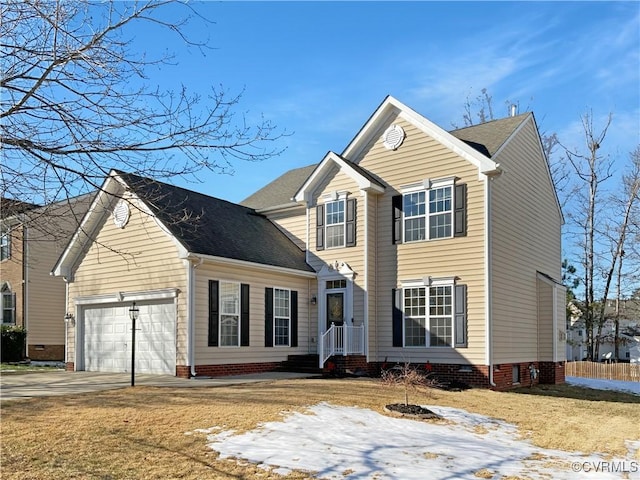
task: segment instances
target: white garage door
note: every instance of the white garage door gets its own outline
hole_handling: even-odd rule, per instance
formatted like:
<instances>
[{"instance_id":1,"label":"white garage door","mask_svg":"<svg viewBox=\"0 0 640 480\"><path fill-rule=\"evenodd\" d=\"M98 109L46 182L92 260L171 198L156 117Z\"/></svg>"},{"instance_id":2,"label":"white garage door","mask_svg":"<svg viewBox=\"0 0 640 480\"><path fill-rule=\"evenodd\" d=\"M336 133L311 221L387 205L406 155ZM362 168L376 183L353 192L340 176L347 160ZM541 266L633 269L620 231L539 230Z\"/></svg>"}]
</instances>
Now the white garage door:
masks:
<instances>
[{"instance_id":1,"label":"white garage door","mask_svg":"<svg viewBox=\"0 0 640 480\"><path fill-rule=\"evenodd\" d=\"M84 369L88 371L113 372L131 372L131 321L129 317L130 305L126 305L86 307L84 311ZM138 304L139 316L136 322L136 330L135 369L136 373L175 374L176 359L175 320L175 307L172 301L160 303Z\"/></svg>"}]
</instances>

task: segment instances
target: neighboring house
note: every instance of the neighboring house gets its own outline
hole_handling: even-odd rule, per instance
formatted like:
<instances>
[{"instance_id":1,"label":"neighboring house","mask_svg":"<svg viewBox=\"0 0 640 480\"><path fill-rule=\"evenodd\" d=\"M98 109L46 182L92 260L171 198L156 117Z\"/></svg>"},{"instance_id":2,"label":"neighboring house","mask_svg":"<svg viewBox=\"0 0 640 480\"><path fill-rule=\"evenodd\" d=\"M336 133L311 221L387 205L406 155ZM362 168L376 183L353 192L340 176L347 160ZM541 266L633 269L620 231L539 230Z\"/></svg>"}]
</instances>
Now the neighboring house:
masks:
<instances>
[{"instance_id":1,"label":"neighboring house","mask_svg":"<svg viewBox=\"0 0 640 480\"><path fill-rule=\"evenodd\" d=\"M630 361L633 357L633 352L640 348L640 301L633 299L625 299L620 301L617 308L615 300L607 300L605 307L605 319L599 339L599 361L615 360L615 321L617 309L619 309L618 346L618 361ZM587 347L586 328L578 310L575 306L575 313L571 318L569 327L567 331L567 360L579 361L587 358ZM593 335L596 339L598 332L598 328L594 326Z\"/></svg>"},{"instance_id":2,"label":"neighboring house","mask_svg":"<svg viewBox=\"0 0 640 480\"><path fill-rule=\"evenodd\" d=\"M0 224L1 228L0 247L0 287L2 298L2 324L22 326L27 330L26 357L32 360L46 360L63 361L65 340L64 316L66 311L65 302L65 282L50 275L51 270L88 207L88 198L84 196L43 207L3 198L0 203Z\"/></svg>"},{"instance_id":3,"label":"neighboring house","mask_svg":"<svg viewBox=\"0 0 640 480\"><path fill-rule=\"evenodd\" d=\"M477 385L501 389L533 381L547 383L564 382L565 338L565 290L561 283L560 233L562 217L533 114L525 114L447 132L390 96L386 98L342 153L329 152L319 164L290 171L245 200L242 206L113 170L78 231L56 265L53 273L66 277L69 287L68 311L76 320L68 329L68 369L129 371L131 358L129 309L135 304L140 310L136 346L136 370L187 376L229 374L273 369L304 354L318 354L318 365L376 371L385 364L404 362L429 365L438 374Z\"/></svg>"}]
</instances>

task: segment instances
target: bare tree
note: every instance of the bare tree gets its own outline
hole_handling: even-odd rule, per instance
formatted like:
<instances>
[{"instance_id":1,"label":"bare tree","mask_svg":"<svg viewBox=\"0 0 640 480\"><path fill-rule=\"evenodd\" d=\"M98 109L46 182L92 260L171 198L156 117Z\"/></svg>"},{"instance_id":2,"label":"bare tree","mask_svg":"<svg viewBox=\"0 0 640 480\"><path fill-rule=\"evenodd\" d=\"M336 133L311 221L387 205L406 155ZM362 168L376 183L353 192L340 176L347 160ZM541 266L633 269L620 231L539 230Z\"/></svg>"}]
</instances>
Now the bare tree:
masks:
<instances>
[{"instance_id":1,"label":"bare tree","mask_svg":"<svg viewBox=\"0 0 640 480\"><path fill-rule=\"evenodd\" d=\"M631 164L628 172L623 175L623 190L621 194L622 198L616 199L618 204L622 206L622 213L620 222L617 228L612 231L618 235L612 238L614 247L614 256L617 260L617 268L614 261L608 274L611 278L615 267L616 286L614 328L614 357L616 361L619 357L620 331L620 305L622 297L623 264L626 254L626 247L629 237L638 236L639 228L638 222L640 209L638 205L640 201L640 145L630 155ZM637 252L633 248L628 252L632 257L637 257ZM604 304L600 313L602 320L600 324L604 323ZM608 298L605 291L604 299Z\"/></svg>"},{"instance_id":2,"label":"bare tree","mask_svg":"<svg viewBox=\"0 0 640 480\"><path fill-rule=\"evenodd\" d=\"M612 161L600 155L599 151L611 124L612 118L610 114L600 132L595 130L593 112L588 112L581 117L586 145L586 154L564 147L565 153L579 182L579 189L577 193L577 205L583 205L585 208L576 208L569 213L569 217L578 228L580 239L578 243L583 256L581 262L583 269L584 302L583 310L587 339L587 356L592 361L597 354L597 343L594 339L594 327L597 327L595 312L595 279L596 267L595 262L597 229L596 231L598 208L600 204L600 187L611 177Z\"/></svg>"},{"instance_id":3,"label":"bare tree","mask_svg":"<svg viewBox=\"0 0 640 480\"><path fill-rule=\"evenodd\" d=\"M207 96L191 94L181 85L174 91L165 91L148 84L147 70L176 62L170 55L152 59L135 49L131 36L134 28L144 26L156 28L204 52L208 43L193 41L187 34L189 22L198 21L207 22L190 3L173 0L118 2L22 0L1 2L0 43L0 145L3 157L0 175L0 196L32 204L47 205L96 190L112 168L160 180L167 180L178 176L194 179L202 169L217 172L229 169L235 160L256 161L267 159L282 152L276 141L282 136L270 122L264 119L251 126L237 110L242 93L232 94L220 87L213 87Z\"/></svg>"}]
</instances>

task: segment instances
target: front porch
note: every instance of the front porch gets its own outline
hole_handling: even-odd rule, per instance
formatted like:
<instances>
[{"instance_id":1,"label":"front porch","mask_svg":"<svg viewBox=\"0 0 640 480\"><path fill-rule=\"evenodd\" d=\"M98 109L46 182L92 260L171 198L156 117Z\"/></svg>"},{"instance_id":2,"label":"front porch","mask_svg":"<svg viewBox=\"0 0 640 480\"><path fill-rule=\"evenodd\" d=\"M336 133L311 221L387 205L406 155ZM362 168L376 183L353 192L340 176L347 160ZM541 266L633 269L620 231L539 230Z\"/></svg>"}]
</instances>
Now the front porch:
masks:
<instances>
[{"instance_id":1,"label":"front porch","mask_svg":"<svg viewBox=\"0 0 640 480\"><path fill-rule=\"evenodd\" d=\"M365 329L364 325L337 325L333 322L328 330L321 335L319 346L319 367L323 368L328 359L332 357L365 356Z\"/></svg>"}]
</instances>

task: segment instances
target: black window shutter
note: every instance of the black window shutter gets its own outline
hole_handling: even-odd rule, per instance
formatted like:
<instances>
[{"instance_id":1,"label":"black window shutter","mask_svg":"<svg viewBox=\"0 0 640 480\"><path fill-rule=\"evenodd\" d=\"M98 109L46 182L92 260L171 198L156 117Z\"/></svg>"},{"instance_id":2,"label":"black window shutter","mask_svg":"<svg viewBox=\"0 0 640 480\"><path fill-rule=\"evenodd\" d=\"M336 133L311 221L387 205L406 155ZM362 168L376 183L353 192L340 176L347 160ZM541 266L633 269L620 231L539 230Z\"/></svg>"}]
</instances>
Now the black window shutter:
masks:
<instances>
[{"instance_id":1,"label":"black window shutter","mask_svg":"<svg viewBox=\"0 0 640 480\"><path fill-rule=\"evenodd\" d=\"M298 347L298 291L291 291L291 313L291 334L290 343L291 347Z\"/></svg>"},{"instance_id":2,"label":"black window shutter","mask_svg":"<svg viewBox=\"0 0 640 480\"><path fill-rule=\"evenodd\" d=\"M403 347L403 316L401 295L402 291L401 289L392 289L392 303L393 307L392 320L392 325L393 347Z\"/></svg>"},{"instance_id":3,"label":"black window shutter","mask_svg":"<svg viewBox=\"0 0 640 480\"><path fill-rule=\"evenodd\" d=\"M459 184L455 186L455 192L454 225L454 236L466 236L467 232L467 216L466 212L467 194L467 184Z\"/></svg>"},{"instance_id":4,"label":"black window shutter","mask_svg":"<svg viewBox=\"0 0 640 480\"><path fill-rule=\"evenodd\" d=\"M209 280L209 317L208 340L208 346L218 346L219 311L218 286L219 282L215 280Z\"/></svg>"},{"instance_id":5,"label":"black window shutter","mask_svg":"<svg viewBox=\"0 0 640 480\"><path fill-rule=\"evenodd\" d=\"M455 338L454 347L468 347L467 332L468 328L467 315L467 285L455 285Z\"/></svg>"},{"instance_id":6,"label":"black window shutter","mask_svg":"<svg viewBox=\"0 0 640 480\"><path fill-rule=\"evenodd\" d=\"M346 247L352 247L356 245L356 198L346 200Z\"/></svg>"},{"instance_id":7,"label":"black window shutter","mask_svg":"<svg viewBox=\"0 0 640 480\"><path fill-rule=\"evenodd\" d=\"M250 342L250 318L249 313L250 309L249 286L248 284L241 284L241 346L249 346Z\"/></svg>"},{"instance_id":8,"label":"black window shutter","mask_svg":"<svg viewBox=\"0 0 640 480\"><path fill-rule=\"evenodd\" d=\"M265 347L273 347L273 322L274 324L273 315L273 288L265 288Z\"/></svg>"},{"instance_id":9,"label":"black window shutter","mask_svg":"<svg viewBox=\"0 0 640 480\"><path fill-rule=\"evenodd\" d=\"M317 205L316 210L316 250L324 250L324 205Z\"/></svg>"},{"instance_id":10,"label":"black window shutter","mask_svg":"<svg viewBox=\"0 0 640 480\"><path fill-rule=\"evenodd\" d=\"M402 243L402 217L403 195L392 196L392 208L393 212L392 220L393 218L392 231L392 244L398 244Z\"/></svg>"}]
</instances>

